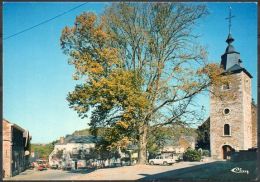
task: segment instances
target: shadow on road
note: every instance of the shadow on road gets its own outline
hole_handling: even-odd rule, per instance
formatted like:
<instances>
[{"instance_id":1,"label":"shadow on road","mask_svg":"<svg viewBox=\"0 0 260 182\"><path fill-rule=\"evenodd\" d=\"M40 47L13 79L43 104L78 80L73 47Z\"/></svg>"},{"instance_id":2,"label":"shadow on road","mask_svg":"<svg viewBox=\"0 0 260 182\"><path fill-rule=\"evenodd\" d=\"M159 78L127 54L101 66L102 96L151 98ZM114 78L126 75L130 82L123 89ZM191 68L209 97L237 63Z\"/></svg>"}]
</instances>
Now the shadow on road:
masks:
<instances>
[{"instance_id":1,"label":"shadow on road","mask_svg":"<svg viewBox=\"0 0 260 182\"><path fill-rule=\"evenodd\" d=\"M99 169L94 168L80 169L73 169L69 171L66 172L68 173L83 174L87 174L95 171L100 169L104 169L119 168L124 166L108 166L110 167L98 168Z\"/></svg>"},{"instance_id":2,"label":"shadow on road","mask_svg":"<svg viewBox=\"0 0 260 182\"><path fill-rule=\"evenodd\" d=\"M196 180L203 181L253 181L256 177L256 162L254 161L235 162L225 161L218 161L210 163L209 163L178 169L173 170L161 173L151 175L147 174L139 174L145 176L141 179L138 180L140 181L165 181L163 180L170 181L198 181ZM249 171L248 175L247 173L237 173L231 172L231 168L232 169L238 167L243 169L241 170L247 170Z\"/></svg>"},{"instance_id":3,"label":"shadow on road","mask_svg":"<svg viewBox=\"0 0 260 182\"><path fill-rule=\"evenodd\" d=\"M97 169L79 169L75 170L71 170L66 172L68 173L72 173L83 174L87 174L92 172L96 170Z\"/></svg>"}]
</instances>

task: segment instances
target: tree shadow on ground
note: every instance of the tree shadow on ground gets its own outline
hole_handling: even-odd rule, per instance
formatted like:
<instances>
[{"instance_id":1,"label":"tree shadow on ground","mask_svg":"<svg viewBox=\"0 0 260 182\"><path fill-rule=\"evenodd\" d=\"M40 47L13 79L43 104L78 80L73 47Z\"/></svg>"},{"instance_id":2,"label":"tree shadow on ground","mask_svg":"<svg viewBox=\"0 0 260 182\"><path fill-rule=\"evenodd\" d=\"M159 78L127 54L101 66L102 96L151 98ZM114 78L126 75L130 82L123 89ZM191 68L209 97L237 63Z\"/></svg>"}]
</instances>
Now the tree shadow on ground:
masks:
<instances>
[{"instance_id":1,"label":"tree shadow on ground","mask_svg":"<svg viewBox=\"0 0 260 182\"><path fill-rule=\"evenodd\" d=\"M20 173L16 175L13 176L21 175L24 176L29 175L29 174L34 172L39 170L28 169L26 169ZM47 169L46 170L42 170L42 171L46 171ZM41 171L40 170L40 172L41 172Z\"/></svg>"},{"instance_id":2,"label":"tree shadow on ground","mask_svg":"<svg viewBox=\"0 0 260 182\"><path fill-rule=\"evenodd\" d=\"M80 169L67 171L67 173L72 173L83 174L87 174L95 171L97 169L92 169L94 168L90 169Z\"/></svg>"},{"instance_id":3,"label":"tree shadow on ground","mask_svg":"<svg viewBox=\"0 0 260 182\"><path fill-rule=\"evenodd\" d=\"M145 176L142 178L138 180L140 181L255 181L256 175L256 161L231 162L229 161L218 161L210 163L209 163L178 169L173 170L161 173L153 174L154 175L146 174L139 174ZM231 168L232 169L238 167L243 169L241 170L248 170L249 172L248 174L244 173L237 173L231 172Z\"/></svg>"},{"instance_id":4,"label":"tree shadow on ground","mask_svg":"<svg viewBox=\"0 0 260 182\"><path fill-rule=\"evenodd\" d=\"M86 174L87 174L95 171L100 169L104 169L119 168L124 166L116 165L115 166L111 166L100 168L89 168L79 169L75 169L67 171L69 173Z\"/></svg>"}]
</instances>

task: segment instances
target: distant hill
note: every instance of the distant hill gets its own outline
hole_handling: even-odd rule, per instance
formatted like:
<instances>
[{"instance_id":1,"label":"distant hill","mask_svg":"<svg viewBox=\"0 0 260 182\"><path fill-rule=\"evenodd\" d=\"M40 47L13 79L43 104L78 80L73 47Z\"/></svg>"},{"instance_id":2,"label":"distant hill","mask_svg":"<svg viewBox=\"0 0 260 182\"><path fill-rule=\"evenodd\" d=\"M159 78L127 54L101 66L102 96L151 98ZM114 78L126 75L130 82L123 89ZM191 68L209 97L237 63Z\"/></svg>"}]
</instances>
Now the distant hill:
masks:
<instances>
[{"instance_id":1,"label":"distant hill","mask_svg":"<svg viewBox=\"0 0 260 182\"><path fill-rule=\"evenodd\" d=\"M182 136L191 136L197 138L196 129L192 128L185 126L187 127L177 124L170 127L166 127L164 126L157 129L156 129L152 126L151 125L151 130L152 130L150 134L154 135L154 134L159 132L170 136L174 136L175 139L177 139L181 137ZM65 136L65 140L74 136L87 136L91 135L91 132L89 128L85 128L87 129L77 130L72 133L73 134L68 134ZM97 134L97 136L102 136L105 131L110 129L108 128L99 128ZM55 145L60 140L57 140L50 143L51 144Z\"/></svg>"},{"instance_id":2,"label":"distant hill","mask_svg":"<svg viewBox=\"0 0 260 182\"><path fill-rule=\"evenodd\" d=\"M36 154L40 157L38 158L48 159L49 154L53 151L54 147L55 146L51 143L49 144L31 144L31 152L33 152L38 153Z\"/></svg>"},{"instance_id":3,"label":"distant hill","mask_svg":"<svg viewBox=\"0 0 260 182\"><path fill-rule=\"evenodd\" d=\"M77 130L72 133L72 135L77 136L87 135L91 135L90 130L88 129L84 129L82 130Z\"/></svg>"},{"instance_id":4,"label":"distant hill","mask_svg":"<svg viewBox=\"0 0 260 182\"><path fill-rule=\"evenodd\" d=\"M173 130L175 135L177 135L175 134L179 135L196 136L196 130L195 128L185 127L178 125L177 125L173 127L161 127L161 130L168 131L169 133L169 130ZM92 135L91 134L90 129L88 128L86 129L78 130L74 131L71 135L76 136ZM100 128L99 131L100 134L102 132L106 129L104 128ZM152 126L151 128L153 128ZM68 136L67 134L66 136Z\"/></svg>"}]
</instances>

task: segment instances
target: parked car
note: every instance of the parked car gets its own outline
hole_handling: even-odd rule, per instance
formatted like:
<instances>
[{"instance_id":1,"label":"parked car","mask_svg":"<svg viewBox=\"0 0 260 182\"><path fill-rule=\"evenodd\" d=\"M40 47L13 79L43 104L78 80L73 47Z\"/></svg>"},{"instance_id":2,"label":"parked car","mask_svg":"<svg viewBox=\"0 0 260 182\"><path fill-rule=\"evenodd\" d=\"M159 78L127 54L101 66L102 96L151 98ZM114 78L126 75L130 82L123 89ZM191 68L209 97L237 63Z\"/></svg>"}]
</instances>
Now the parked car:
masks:
<instances>
[{"instance_id":1,"label":"parked car","mask_svg":"<svg viewBox=\"0 0 260 182\"><path fill-rule=\"evenodd\" d=\"M56 158L57 159L51 159L53 160L49 162L50 168L53 169L59 169L60 165L60 160Z\"/></svg>"},{"instance_id":2,"label":"parked car","mask_svg":"<svg viewBox=\"0 0 260 182\"><path fill-rule=\"evenodd\" d=\"M79 160L76 162L77 166L78 169L85 168L87 167L86 162L86 160ZM75 168L76 168L76 167L75 166Z\"/></svg>"},{"instance_id":3,"label":"parked car","mask_svg":"<svg viewBox=\"0 0 260 182\"><path fill-rule=\"evenodd\" d=\"M42 165L38 165L37 170L41 171L46 170L48 169Z\"/></svg>"},{"instance_id":4,"label":"parked car","mask_svg":"<svg viewBox=\"0 0 260 182\"><path fill-rule=\"evenodd\" d=\"M122 163L120 162L114 162L109 164L111 165L108 167L121 167L122 165Z\"/></svg>"},{"instance_id":5,"label":"parked car","mask_svg":"<svg viewBox=\"0 0 260 182\"><path fill-rule=\"evenodd\" d=\"M149 160L149 164L153 165L156 164L163 165L167 165L171 164L170 165L176 162L177 157L173 156L174 157L170 157L158 156L153 159L151 159Z\"/></svg>"},{"instance_id":6,"label":"parked car","mask_svg":"<svg viewBox=\"0 0 260 182\"><path fill-rule=\"evenodd\" d=\"M105 162L102 160L97 160L96 167L98 169L106 167L105 166Z\"/></svg>"},{"instance_id":7,"label":"parked car","mask_svg":"<svg viewBox=\"0 0 260 182\"><path fill-rule=\"evenodd\" d=\"M59 165L58 167L58 164L53 164L49 167L52 169L58 169Z\"/></svg>"},{"instance_id":8,"label":"parked car","mask_svg":"<svg viewBox=\"0 0 260 182\"><path fill-rule=\"evenodd\" d=\"M42 159L37 160L34 164L34 166L35 166L37 170L42 171L43 170L47 170L48 166L49 168L47 161Z\"/></svg>"}]
</instances>

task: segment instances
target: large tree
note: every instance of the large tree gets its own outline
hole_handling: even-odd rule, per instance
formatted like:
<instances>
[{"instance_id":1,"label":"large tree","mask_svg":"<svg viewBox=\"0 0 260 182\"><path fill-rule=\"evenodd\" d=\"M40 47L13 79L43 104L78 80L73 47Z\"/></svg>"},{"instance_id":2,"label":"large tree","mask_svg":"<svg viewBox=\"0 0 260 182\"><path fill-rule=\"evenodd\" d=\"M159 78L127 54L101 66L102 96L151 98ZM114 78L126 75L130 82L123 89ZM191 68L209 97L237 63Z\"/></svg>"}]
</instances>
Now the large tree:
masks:
<instances>
[{"instance_id":1,"label":"large tree","mask_svg":"<svg viewBox=\"0 0 260 182\"><path fill-rule=\"evenodd\" d=\"M186 122L195 121L197 115L193 106L195 96L207 88L213 81L216 85L223 80L218 77L222 70L217 65L205 63L206 53L204 48L197 43L197 37L193 32L197 21L207 15L207 8L203 5L176 3L113 3L104 10L103 16L97 16L92 13L83 13L77 17L73 26L64 28L61 37L61 46L65 54L70 57L69 63L75 66L74 80L82 80L67 97L71 108L77 111L80 117L87 117L91 108L91 120L90 125L93 132L100 127L111 127L105 138L112 143L110 147L125 147L131 142L137 142L139 147L139 163L145 164L147 151L147 134L150 125L153 129L177 122Z\"/></svg>"}]
</instances>

